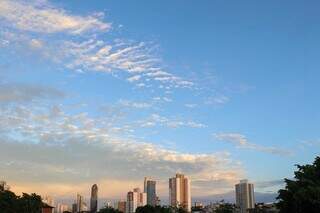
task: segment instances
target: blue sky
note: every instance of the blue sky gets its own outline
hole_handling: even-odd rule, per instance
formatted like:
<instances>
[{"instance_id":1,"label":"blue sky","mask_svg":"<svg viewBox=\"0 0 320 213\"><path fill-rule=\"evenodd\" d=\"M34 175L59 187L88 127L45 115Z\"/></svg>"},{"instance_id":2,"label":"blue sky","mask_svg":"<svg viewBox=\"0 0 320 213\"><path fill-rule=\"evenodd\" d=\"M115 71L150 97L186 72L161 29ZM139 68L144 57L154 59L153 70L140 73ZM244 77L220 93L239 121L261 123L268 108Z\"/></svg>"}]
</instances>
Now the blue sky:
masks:
<instances>
[{"instance_id":1,"label":"blue sky","mask_svg":"<svg viewBox=\"0 0 320 213\"><path fill-rule=\"evenodd\" d=\"M166 196L167 179L177 171L186 173L193 181L193 195L200 196L223 193L233 190L233 184L243 177L257 184L256 191L264 192L275 191L282 185L268 185L286 177L291 177L294 170L294 164L310 163L319 152L319 87L318 38L320 33L318 12L319 2L285 1L145 1L55 1L37 0L28 2L4 0L0 4L0 90L1 120L5 125L1 126L3 152L0 156L2 177L16 186L16 191L41 191L44 185L47 192L57 196L71 196L74 192L72 186L76 183L79 191L85 194L90 183L98 183L102 186L114 185L111 191L102 191L103 196L120 197L137 184L141 185L143 176L152 176L159 181L159 194ZM47 152L48 156L41 155L41 150ZM35 173L40 169L45 169L43 173Z\"/></svg>"}]
</instances>

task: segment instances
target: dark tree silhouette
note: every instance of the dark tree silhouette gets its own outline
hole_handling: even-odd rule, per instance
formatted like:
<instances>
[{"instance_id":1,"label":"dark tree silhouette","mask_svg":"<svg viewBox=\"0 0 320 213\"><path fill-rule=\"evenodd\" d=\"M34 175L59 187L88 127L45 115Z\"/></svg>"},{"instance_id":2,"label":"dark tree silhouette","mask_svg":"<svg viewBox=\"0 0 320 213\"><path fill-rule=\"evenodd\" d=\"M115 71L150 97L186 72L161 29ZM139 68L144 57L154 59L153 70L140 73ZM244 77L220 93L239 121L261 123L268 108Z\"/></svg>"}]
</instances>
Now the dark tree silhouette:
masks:
<instances>
[{"instance_id":1,"label":"dark tree silhouette","mask_svg":"<svg viewBox=\"0 0 320 213\"><path fill-rule=\"evenodd\" d=\"M214 211L217 213L233 213L234 211L234 205L229 203L223 203L221 204L220 204L218 208Z\"/></svg>"},{"instance_id":2,"label":"dark tree silhouette","mask_svg":"<svg viewBox=\"0 0 320 213\"><path fill-rule=\"evenodd\" d=\"M162 206L156 206L154 207L149 205L145 205L147 206L139 207L136 209L136 213L188 213L182 208L177 208Z\"/></svg>"},{"instance_id":3,"label":"dark tree silhouette","mask_svg":"<svg viewBox=\"0 0 320 213\"><path fill-rule=\"evenodd\" d=\"M41 212L42 204L41 198L39 195L33 194L30 195L25 193L20 197L15 195L13 192L9 191L4 191L0 192L0 207L1 213L39 213Z\"/></svg>"},{"instance_id":4,"label":"dark tree silhouette","mask_svg":"<svg viewBox=\"0 0 320 213\"><path fill-rule=\"evenodd\" d=\"M286 185L285 189L279 190L279 194L277 198L279 201L277 205L280 210L280 213L320 213L320 157L316 157L314 163L310 165L297 165L298 170L294 172L294 180L286 179L285 180Z\"/></svg>"},{"instance_id":5,"label":"dark tree silhouette","mask_svg":"<svg viewBox=\"0 0 320 213\"><path fill-rule=\"evenodd\" d=\"M0 194L0 209L1 209L3 213L14 213L18 212L18 198L13 192L9 191L1 191Z\"/></svg>"},{"instance_id":6,"label":"dark tree silhouette","mask_svg":"<svg viewBox=\"0 0 320 213\"><path fill-rule=\"evenodd\" d=\"M111 207L105 207L101 209L100 208L99 213L122 213L122 212Z\"/></svg>"},{"instance_id":7,"label":"dark tree silhouette","mask_svg":"<svg viewBox=\"0 0 320 213\"><path fill-rule=\"evenodd\" d=\"M22 213L37 213L41 212L42 206L43 205L42 203L41 196L38 195L34 193L30 195L29 194L23 193L22 198L21 196L18 200L20 211Z\"/></svg>"}]
</instances>

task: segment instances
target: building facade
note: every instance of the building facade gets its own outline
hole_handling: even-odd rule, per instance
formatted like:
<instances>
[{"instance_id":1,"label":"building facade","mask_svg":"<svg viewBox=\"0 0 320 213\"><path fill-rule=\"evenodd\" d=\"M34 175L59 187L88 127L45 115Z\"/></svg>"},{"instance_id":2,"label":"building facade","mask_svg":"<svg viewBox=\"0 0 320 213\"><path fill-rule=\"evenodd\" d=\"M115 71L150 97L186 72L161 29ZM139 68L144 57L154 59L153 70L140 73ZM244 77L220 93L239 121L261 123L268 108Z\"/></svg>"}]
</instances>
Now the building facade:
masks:
<instances>
[{"instance_id":1,"label":"building facade","mask_svg":"<svg viewBox=\"0 0 320 213\"><path fill-rule=\"evenodd\" d=\"M44 204L48 204L47 205L52 207L55 206L54 200L51 196L45 195L47 196L42 197L42 201ZM48 208L45 210L51 213L55 212L54 211L53 207L50 211L50 208Z\"/></svg>"},{"instance_id":2,"label":"building facade","mask_svg":"<svg viewBox=\"0 0 320 213\"><path fill-rule=\"evenodd\" d=\"M118 201L118 208L117 209L121 212L126 213L126 201Z\"/></svg>"},{"instance_id":3,"label":"building facade","mask_svg":"<svg viewBox=\"0 0 320 213\"><path fill-rule=\"evenodd\" d=\"M78 194L77 195L77 201L76 205L77 209L77 212L87 211L88 210L87 205L84 200L84 197L82 195Z\"/></svg>"},{"instance_id":4,"label":"building facade","mask_svg":"<svg viewBox=\"0 0 320 213\"><path fill-rule=\"evenodd\" d=\"M144 181L144 193L148 194L147 195L147 204L152 206L156 206L157 204L156 186L156 181L155 181L150 178L145 178Z\"/></svg>"},{"instance_id":5,"label":"building facade","mask_svg":"<svg viewBox=\"0 0 320 213\"><path fill-rule=\"evenodd\" d=\"M169 181L169 202L171 206L176 207L181 207L185 209L186 211L191 212L191 190L190 192L191 187L190 180L182 174L176 174L176 177L170 178Z\"/></svg>"},{"instance_id":6,"label":"building facade","mask_svg":"<svg viewBox=\"0 0 320 213\"><path fill-rule=\"evenodd\" d=\"M90 209L92 213L94 213L98 211L98 188L96 184L94 184L91 189L91 194L90 205Z\"/></svg>"},{"instance_id":7,"label":"building facade","mask_svg":"<svg viewBox=\"0 0 320 213\"><path fill-rule=\"evenodd\" d=\"M56 207L56 213L62 213L66 211L69 211L69 206L66 204L64 204L58 203Z\"/></svg>"},{"instance_id":8,"label":"building facade","mask_svg":"<svg viewBox=\"0 0 320 213\"><path fill-rule=\"evenodd\" d=\"M240 183L235 185L236 201L236 205L240 212L241 213L246 213L250 211L250 209L254 209L255 205L254 190L254 186L252 183L248 183L248 180L240 180Z\"/></svg>"},{"instance_id":9,"label":"building facade","mask_svg":"<svg viewBox=\"0 0 320 213\"><path fill-rule=\"evenodd\" d=\"M127 196L126 209L126 213L133 213L135 212L137 207L144 206L147 204L147 197L146 193L142 192L141 192L139 188L136 188L132 191L128 192Z\"/></svg>"}]
</instances>

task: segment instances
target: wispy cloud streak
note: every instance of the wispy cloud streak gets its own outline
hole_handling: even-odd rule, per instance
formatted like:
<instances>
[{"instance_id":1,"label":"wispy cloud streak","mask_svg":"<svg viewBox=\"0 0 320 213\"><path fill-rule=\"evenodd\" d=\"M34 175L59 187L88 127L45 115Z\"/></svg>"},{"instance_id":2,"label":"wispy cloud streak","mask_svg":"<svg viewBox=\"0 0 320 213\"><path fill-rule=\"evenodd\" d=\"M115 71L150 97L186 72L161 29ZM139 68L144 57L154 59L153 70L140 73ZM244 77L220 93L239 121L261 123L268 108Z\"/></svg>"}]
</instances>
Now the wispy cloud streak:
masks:
<instances>
[{"instance_id":1,"label":"wispy cloud streak","mask_svg":"<svg viewBox=\"0 0 320 213\"><path fill-rule=\"evenodd\" d=\"M241 134L235 133L215 133L213 135L215 139L221 141L233 144L234 145L237 147L241 148L254 150L268 153L278 155L283 155L288 156L294 154L289 150L285 150L280 148L274 147L264 146L252 143L248 141L247 137Z\"/></svg>"}]
</instances>

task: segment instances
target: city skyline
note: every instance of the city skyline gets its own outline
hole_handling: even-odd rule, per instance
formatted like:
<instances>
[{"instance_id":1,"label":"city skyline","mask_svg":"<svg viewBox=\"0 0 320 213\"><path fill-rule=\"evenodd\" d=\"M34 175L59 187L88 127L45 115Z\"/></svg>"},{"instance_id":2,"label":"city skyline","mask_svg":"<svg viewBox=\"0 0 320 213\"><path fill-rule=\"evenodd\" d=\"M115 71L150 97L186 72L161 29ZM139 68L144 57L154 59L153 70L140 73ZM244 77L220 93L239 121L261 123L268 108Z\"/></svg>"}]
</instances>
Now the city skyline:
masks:
<instances>
[{"instance_id":1,"label":"city skyline","mask_svg":"<svg viewBox=\"0 0 320 213\"><path fill-rule=\"evenodd\" d=\"M271 196L284 186L283 179L293 177L294 165L310 163L319 152L320 144L318 128L320 100L317 93L320 89L317 54L319 34L317 9L320 3L312 0L307 4L294 0L259 2L248 0L232 2L206 0L202 2L175 0L130 2L122 3L116 0L105 1L21 0L1 0L0 6L0 179L10 184L11 190L19 194L23 192L73 199L76 192L89 199L92 184L99 186L99 198L126 199L127 192L137 187L144 191L143 177L152 177L156 182L157 194L162 201L168 200L168 178L177 173L184 173L191 181L191 193L194 198L223 197L234 200L234 185L243 179L249 179L255 186L255 193ZM91 202L87 199L87 209Z\"/></svg>"},{"instance_id":2,"label":"city skyline","mask_svg":"<svg viewBox=\"0 0 320 213\"><path fill-rule=\"evenodd\" d=\"M41 196L42 202L55 209L54 213L61 213L64 211L72 211L72 213L85 212L97 212L101 209L107 207L122 211L124 213L134 213L138 207L152 206L154 207L159 206L176 208L177 207L182 208L187 212L191 212L191 207L210 208L216 208L213 206L225 203L225 199L217 200L212 199L204 202L195 199L194 203L191 202L192 198L190 190L191 184L189 179L184 174L178 173L173 177L169 178L168 193L169 191L169 199L168 203L160 203L157 196L156 183L151 177L145 177L143 182L144 188L143 192L139 187L137 187L127 193L127 200L117 199L113 200L113 202L109 200L104 200L102 205L98 206L98 186L94 183L91 188L90 205L89 209L86 203L86 199L81 194L77 193L76 199L73 203L69 205L65 203L58 202L52 197L48 195ZM265 205L260 202L256 202L255 198L254 185L246 179L242 179L239 183L235 184L235 188L234 192L235 196L235 200L230 204L234 204L234 208L238 209L240 213L246 213L257 207ZM0 181L0 192L3 192L10 189L10 188L5 181ZM273 203L266 203L265 206L273 207Z\"/></svg>"}]
</instances>

